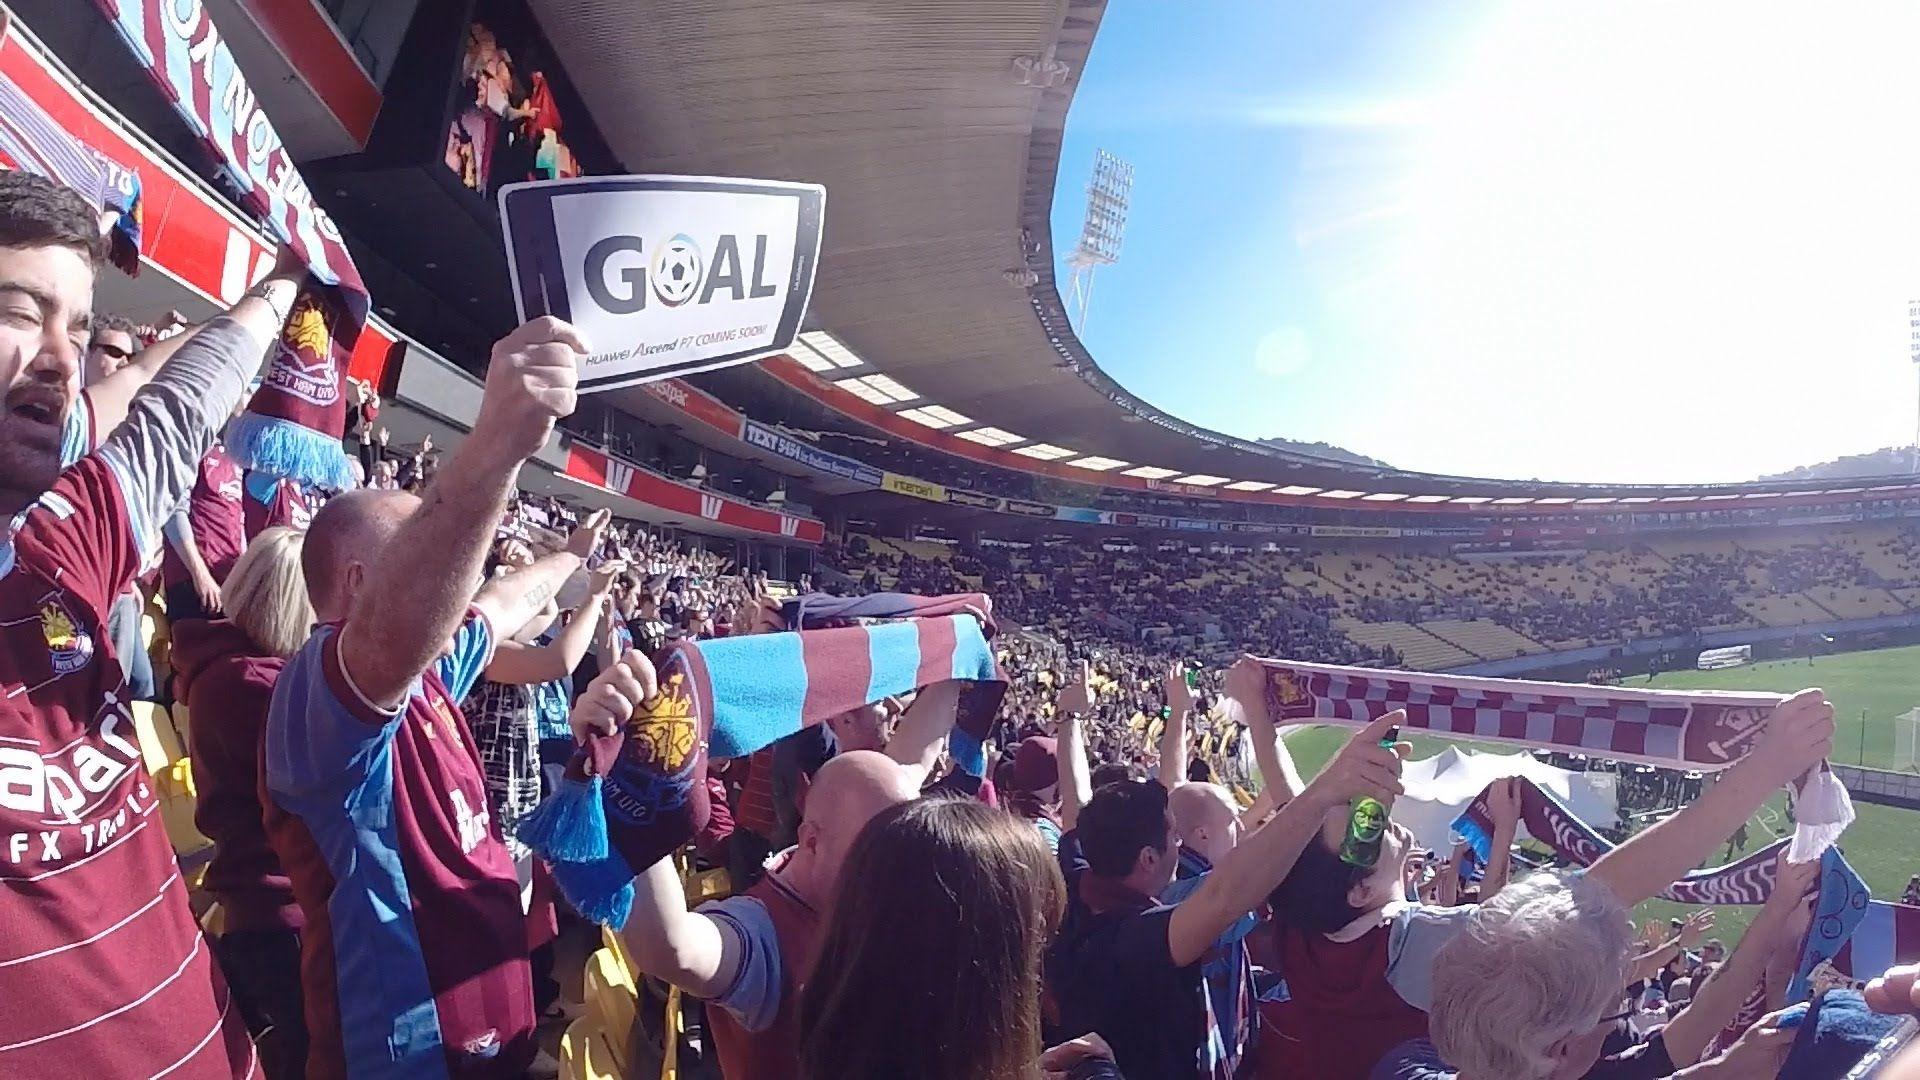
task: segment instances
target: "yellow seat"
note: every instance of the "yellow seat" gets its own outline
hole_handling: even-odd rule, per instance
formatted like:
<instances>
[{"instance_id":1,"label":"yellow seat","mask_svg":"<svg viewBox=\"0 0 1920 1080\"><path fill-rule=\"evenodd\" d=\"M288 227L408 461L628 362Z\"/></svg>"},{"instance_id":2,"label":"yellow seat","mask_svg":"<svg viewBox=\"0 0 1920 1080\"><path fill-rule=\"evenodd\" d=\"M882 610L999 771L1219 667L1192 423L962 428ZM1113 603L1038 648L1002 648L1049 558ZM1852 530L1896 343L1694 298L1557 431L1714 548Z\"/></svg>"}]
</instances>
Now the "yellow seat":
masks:
<instances>
[{"instance_id":1,"label":"yellow seat","mask_svg":"<svg viewBox=\"0 0 1920 1080\"><path fill-rule=\"evenodd\" d=\"M190 759L181 758L154 776L164 826L177 855L188 856L200 853L212 847L213 842L198 830L194 821L197 799Z\"/></svg>"},{"instance_id":2,"label":"yellow seat","mask_svg":"<svg viewBox=\"0 0 1920 1080\"><path fill-rule=\"evenodd\" d=\"M611 1041L590 1016L582 1016L571 1023L561 1037L560 1054L563 1080L619 1080L624 1075L616 1063Z\"/></svg>"},{"instance_id":3,"label":"yellow seat","mask_svg":"<svg viewBox=\"0 0 1920 1080\"><path fill-rule=\"evenodd\" d=\"M709 870L689 874L683 879L688 907L694 907L705 902L727 898L733 891L729 873L723 866Z\"/></svg>"},{"instance_id":4,"label":"yellow seat","mask_svg":"<svg viewBox=\"0 0 1920 1080\"><path fill-rule=\"evenodd\" d=\"M171 707L170 714L173 728L180 743L190 754L192 742L189 711L185 703L176 701Z\"/></svg>"},{"instance_id":5,"label":"yellow seat","mask_svg":"<svg viewBox=\"0 0 1920 1080\"><path fill-rule=\"evenodd\" d=\"M626 1059L627 1043L638 1009L637 989L632 973L612 950L603 948L595 951L587 960L583 982L583 996L587 1010L586 1014L607 1037L619 1072L623 1074L629 1063Z\"/></svg>"},{"instance_id":6,"label":"yellow seat","mask_svg":"<svg viewBox=\"0 0 1920 1080\"><path fill-rule=\"evenodd\" d=\"M162 714L159 706L151 702L131 702L131 712L143 760L150 774L158 777L167 767L185 756L184 748L180 745L171 721Z\"/></svg>"}]
</instances>

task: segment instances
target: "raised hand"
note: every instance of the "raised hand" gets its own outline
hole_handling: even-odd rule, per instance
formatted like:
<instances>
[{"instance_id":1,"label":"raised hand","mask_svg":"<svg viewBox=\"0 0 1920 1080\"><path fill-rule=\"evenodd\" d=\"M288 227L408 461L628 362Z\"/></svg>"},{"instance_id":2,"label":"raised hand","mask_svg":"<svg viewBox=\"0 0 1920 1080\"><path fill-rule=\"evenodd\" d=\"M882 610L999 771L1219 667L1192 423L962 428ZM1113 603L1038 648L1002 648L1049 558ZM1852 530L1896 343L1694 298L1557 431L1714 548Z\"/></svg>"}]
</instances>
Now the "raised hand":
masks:
<instances>
[{"instance_id":1,"label":"raised hand","mask_svg":"<svg viewBox=\"0 0 1920 1080\"><path fill-rule=\"evenodd\" d=\"M1381 717L1357 732L1305 789L1298 798L1324 810L1348 803L1356 795L1367 795L1387 804L1404 791L1400 778L1402 763L1411 746L1406 743L1396 743L1389 747L1379 745L1390 729L1406 723L1404 710L1396 710Z\"/></svg>"},{"instance_id":2,"label":"raised hand","mask_svg":"<svg viewBox=\"0 0 1920 1080\"><path fill-rule=\"evenodd\" d=\"M601 536L611 516L610 511L603 508L593 512L568 536L564 550L584 560L591 556L598 546Z\"/></svg>"},{"instance_id":3,"label":"raised hand","mask_svg":"<svg viewBox=\"0 0 1920 1080\"><path fill-rule=\"evenodd\" d=\"M1057 703L1061 713L1086 715L1092 707L1091 664L1083 658L1074 665L1059 693Z\"/></svg>"},{"instance_id":4,"label":"raised hand","mask_svg":"<svg viewBox=\"0 0 1920 1080\"><path fill-rule=\"evenodd\" d=\"M1800 776L1830 755L1835 731L1834 709L1822 690L1815 688L1800 691L1773 709L1749 757L1780 785Z\"/></svg>"},{"instance_id":5,"label":"raised hand","mask_svg":"<svg viewBox=\"0 0 1920 1080\"><path fill-rule=\"evenodd\" d=\"M1185 664L1175 660L1170 666L1164 680L1164 691L1168 705L1173 711L1173 716L1184 716L1193 708L1194 702L1191 689L1187 686Z\"/></svg>"},{"instance_id":6,"label":"raised hand","mask_svg":"<svg viewBox=\"0 0 1920 1080\"><path fill-rule=\"evenodd\" d=\"M1696 948L1712 930L1715 922L1715 912L1710 908L1704 908L1688 914L1678 935L1680 949L1690 951Z\"/></svg>"},{"instance_id":7,"label":"raised hand","mask_svg":"<svg viewBox=\"0 0 1920 1080\"><path fill-rule=\"evenodd\" d=\"M590 573L588 582L590 596L597 599L606 599L614 584L625 568L625 563L616 559L606 561Z\"/></svg>"},{"instance_id":8,"label":"raised hand","mask_svg":"<svg viewBox=\"0 0 1920 1080\"><path fill-rule=\"evenodd\" d=\"M1509 831L1516 827L1521 813L1522 798L1519 778L1507 778L1494 783L1489 799L1489 811L1496 827L1504 826Z\"/></svg>"},{"instance_id":9,"label":"raised hand","mask_svg":"<svg viewBox=\"0 0 1920 1080\"><path fill-rule=\"evenodd\" d=\"M494 346L473 434L515 461L523 461L544 447L556 420L574 411L580 358L589 351L583 338L570 324L550 316L539 317L517 328Z\"/></svg>"},{"instance_id":10,"label":"raised hand","mask_svg":"<svg viewBox=\"0 0 1920 1080\"><path fill-rule=\"evenodd\" d=\"M612 735L619 731L642 705L656 696L658 691L657 675L652 664L640 650L628 649L620 659L603 670L575 702L569 719L576 741L582 741L593 735Z\"/></svg>"}]
</instances>

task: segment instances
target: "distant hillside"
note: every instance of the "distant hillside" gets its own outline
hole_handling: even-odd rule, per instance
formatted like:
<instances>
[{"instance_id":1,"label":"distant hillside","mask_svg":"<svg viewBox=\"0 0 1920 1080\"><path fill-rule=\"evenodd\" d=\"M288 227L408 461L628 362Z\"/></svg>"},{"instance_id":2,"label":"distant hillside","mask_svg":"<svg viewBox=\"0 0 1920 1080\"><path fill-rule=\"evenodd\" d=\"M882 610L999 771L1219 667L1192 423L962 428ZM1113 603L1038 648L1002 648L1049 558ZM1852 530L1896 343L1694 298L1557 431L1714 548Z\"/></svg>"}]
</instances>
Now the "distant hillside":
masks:
<instances>
[{"instance_id":1,"label":"distant hillside","mask_svg":"<svg viewBox=\"0 0 1920 1080\"><path fill-rule=\"evenodd\" d=\"M1799 481L1899 475L1907 475L1913 472L1914 452L1912 447L1889 447L1864 453L1844 456L1832 461L1796 468L1785 472L1759 477L1763 481Z\"/></svg>"},{"instance_id":2,"label":"distant hillside","mask_svg":"<svg viewBox=\"0 0 1920 1080\"><path fill-rule=\"evenodd\" d=\"M1359 454L1334 445L1322 442L1303 442L1277 437L1256 440L1261 444L1280 450L1355 464L1385 468L1392 468L1386 462Z\"/></svg>"}]
</instances>

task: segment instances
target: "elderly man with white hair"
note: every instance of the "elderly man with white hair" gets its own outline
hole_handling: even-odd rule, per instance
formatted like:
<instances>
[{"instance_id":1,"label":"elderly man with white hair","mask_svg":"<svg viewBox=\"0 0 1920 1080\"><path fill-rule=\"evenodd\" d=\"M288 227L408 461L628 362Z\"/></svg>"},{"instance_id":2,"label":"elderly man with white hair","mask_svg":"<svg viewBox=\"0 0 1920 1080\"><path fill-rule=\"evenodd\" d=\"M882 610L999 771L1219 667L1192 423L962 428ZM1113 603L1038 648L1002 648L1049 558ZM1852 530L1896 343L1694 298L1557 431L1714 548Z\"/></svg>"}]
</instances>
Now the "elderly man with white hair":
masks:
<instances>
[{"instance_id":1,"label":"elderly man with white hair","mask_svg":"<svg viewBox=\"0 0 1920 1080\"><path fill-rule=\"evenodd\" d=\"M1593 1075L1605 1040L1619 1017L1605 1017L1621 1003L1633 947L1628 911L1698 865L1777 790L1821 763L1831 751L1835 715L1822 690L1808 689L1777 706L1752 751L1687 808L1620 845L1582 872L1545 871L1517 881L1474 910L1461 931L1434 956L1429 1041L1407 1043L1381 1061L1372 1074L1375 1080L1566 1080ZM1732 1073L1724 1062L1673 1062L1688 1079L1752 1074L1752 1057L1734 1059L1745 1072ZM1758 1026L1739 1054L1757 1054L1756 1046L1773 1044Z\"/></svg>"}]
</instances>

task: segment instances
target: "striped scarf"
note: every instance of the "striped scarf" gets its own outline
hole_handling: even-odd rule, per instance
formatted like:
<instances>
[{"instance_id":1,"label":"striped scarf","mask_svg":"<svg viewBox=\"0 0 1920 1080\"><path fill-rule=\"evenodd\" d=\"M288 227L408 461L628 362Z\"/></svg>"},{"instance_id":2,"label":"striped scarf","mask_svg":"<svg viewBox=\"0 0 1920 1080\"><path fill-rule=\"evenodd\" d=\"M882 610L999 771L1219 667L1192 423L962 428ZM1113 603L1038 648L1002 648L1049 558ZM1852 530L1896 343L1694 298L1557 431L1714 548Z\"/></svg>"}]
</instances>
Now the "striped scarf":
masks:
<instances>
[{"instance_id":1,"label":"striped scarf","mask_svg":"<svg viewBox=\"0 0 1920 1080\"><path fill-rule=\"evenodd\" d=\"M1783 838L1728 865L1692 871L1657 895L1680 904L1761 904L1771 892L1775 878L1777 853L1791 842ZM1615 846L1553 795L1525 777L1518 778L1521 795L1521 818L1533 839L1551 848L1562 859L1571 865L1589 866ZM1489 805L1493 785L1489 785L1454 822L1451 829L1465 841L1474 859L1483 865L1490 856L1493 825Z\"/></svg>"},{"instance_id":2,"label":"striped scarf","mask_svg":"<svg viewBox=\"0 0 1920 1080\"><path fill-rule=\"evenodd\" d=\"M1320 665L1281 660L1261 660L1267 671L1265 695L1269 715L1278 723L1328 723L1360 728L1394 709L1406 710L1405 729L1441 736L1551 749L1662 766L1711 772L1730 766L1747 752L1773 707L1785 699L1780 694L1655 690L1486 678Z\"/></svg>"},{"instance_id":3,"label":"striped scarf","mask_svg":"<svg viewBox=\"0 0 1920 1080\"><path fill-rule=\"evenodd\" d=\"M576 750L561 787L521 824L519 838L552 865L555 880L582 914L604 925L622 927L631 909L634 874L682 846L706 824L711 812L705 779L707 759L741 757L832 716L948 679L997 684L1004 689L979 620L969 613L931 618L676 643L658 664L659 694L616 735L594 738Z\"/></svg>"}]
</instances>

